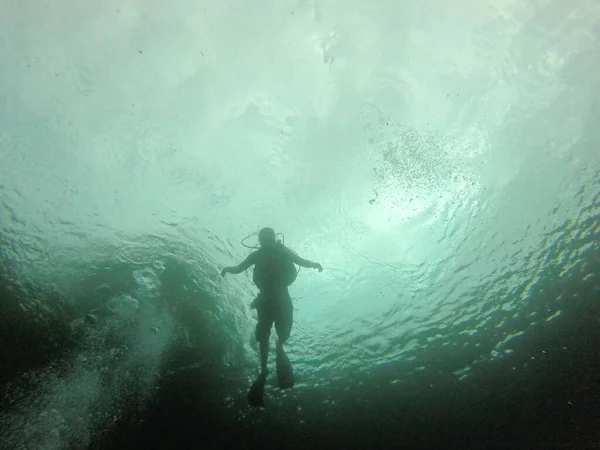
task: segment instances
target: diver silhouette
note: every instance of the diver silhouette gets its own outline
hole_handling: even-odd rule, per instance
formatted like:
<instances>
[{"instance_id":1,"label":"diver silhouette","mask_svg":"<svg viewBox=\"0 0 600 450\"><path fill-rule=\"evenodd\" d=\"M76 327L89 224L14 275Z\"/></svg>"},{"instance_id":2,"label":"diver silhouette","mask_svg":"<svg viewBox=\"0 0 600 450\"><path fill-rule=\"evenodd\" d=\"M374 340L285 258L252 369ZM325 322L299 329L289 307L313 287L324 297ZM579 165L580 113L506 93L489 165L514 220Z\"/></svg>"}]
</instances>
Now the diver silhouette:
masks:
<instances>
[{"instance_id":1,"label":"diver silhouette","mask_svg":"<svg viewBox=\"0 0 600 450\"><path fill-rule=\"evenodd\" d=\"M276 234L272 228L267 227L260 230L259 237L260 248L250 254L243 262L236 266L226 267L220 272L223 277L228 273L238 274L243 272L254 265L253 282L259 288L259 293L250 306L257 309L258 319L254 336L260 345L260 352L261 372L248 394L248 402L254 406L264 406L263 397L264 386L268 372L267 366L269 350L269 340L272 327L274 323L278 338L276 346L276 365L278 384L281 389L291 388L294 384L293 370L282 345L289 339L293 322L293 307L288 288L295 280L297 275L295 264L302 267L323 270L320 264L302 258L276 239Z\"/></svg>"}]
</instances>

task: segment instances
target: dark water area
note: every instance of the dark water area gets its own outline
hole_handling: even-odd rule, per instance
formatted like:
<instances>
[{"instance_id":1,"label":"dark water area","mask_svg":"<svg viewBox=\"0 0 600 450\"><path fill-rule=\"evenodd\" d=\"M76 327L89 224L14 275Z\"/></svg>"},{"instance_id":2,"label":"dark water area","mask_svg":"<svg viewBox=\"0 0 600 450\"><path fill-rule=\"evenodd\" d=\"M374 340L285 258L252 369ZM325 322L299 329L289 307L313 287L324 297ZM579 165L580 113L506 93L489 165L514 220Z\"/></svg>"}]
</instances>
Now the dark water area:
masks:
<instances>
[{"instance_id":1,"label":"dark water area","mask_svg":"<svg viewBox=\"0 0 600 450\"><path fill-rule=\"evenodd\" d=\"M95 321L84 316L111 296L135 293L135 266L115 265L77 282L66 296L6 273L1 284L1 329L2 434L3 448L254 448L263 446L276 448L599 448L600 438L600 315L598 279L584 274L600 272L600 262L596 254L588 254L589 260L566 278L549 279L520 311L519 317L527 317L559 301L562 313L551 321L542 321L514 339L510 356L473 364L469 378L459 380L452 373L457 359L472 360L496 344L495 327L481 328L471 339L479 341L477 349L466 350L461 335L447 335L449 345L419 349L413 362L400 359L368 372L336 377L329 386L279 391L272 373L267 383L265 409L248 407L245 396L257 364L246 361L241 353L233 357L237 364L224 364L223 353L238 340L216 321L209 305L212 301L199 290L191 293L183 287L190 282L184 265L168 261L161 277L161 290L154 305L136 310L134 315L116 319L107 308L96 311ZM170 337L157 352L144 347L166 327L171 327ZM409 370L412 363L427 367L419 373ZM164 324L141 333L151 322ZM433 330L421 330L424 337Z\"/></svg>"}]
</instances>

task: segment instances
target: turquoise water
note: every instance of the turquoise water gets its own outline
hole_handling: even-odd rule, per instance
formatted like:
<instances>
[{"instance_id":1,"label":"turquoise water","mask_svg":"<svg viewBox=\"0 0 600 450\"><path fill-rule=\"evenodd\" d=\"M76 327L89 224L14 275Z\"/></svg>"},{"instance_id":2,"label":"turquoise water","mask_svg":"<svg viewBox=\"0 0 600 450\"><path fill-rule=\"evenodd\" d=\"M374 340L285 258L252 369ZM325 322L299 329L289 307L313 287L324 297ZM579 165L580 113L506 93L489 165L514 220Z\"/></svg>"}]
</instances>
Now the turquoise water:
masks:
<instances>
[{"instance_id":1,"label":"turquoise water","mask_svg":"<svg viewBox=\"0 0 600 450\"><path fill-rule=\"evenodd\" d=\"M43 435L51 449L68 442L90 442L99 426L152 399L160 379L188 370L205 370L209 379L227 379L219 401L239 420L259 420L241 407L249 382L258 370L257 346L253 339L255 314L248 306L256 294L250 275L220 278L221 267L239 263L248 253L239 241L264 226L272 226L300 256L322 263L323 273L303 268L291 289L296 319L287 350L299 380L292 393L271 392L271 404L283 406L323 392L319 403L335 417L336 404L352 383L385 389L425 378L429 384L468 383L475 369L500 362L519 374L537 356L514 349L533 329L553 326L581 296L597 295L598 214L600 206L599 7L596 1L478 2L442 5L437 2L357 2L341 5L329 2L180 2L108 0L94 5L74 1L0 4L0 265L7 294L5 323L19 336L34 336L50 349L69 348L71 352L34 368L20 362L19 376L36 380L29 391L16 381L7 427L13 442L28 443ZM84 416L87 431L66 433ZM310 414L298 409L293 420L310 422ZM23 338L5 338L18 349ZM84 314L94 314L99 323L89 324ZM57 330L55 341L45 339L48 330ZM33 431L21 423L29 416Z\"/></svg>"}]
</instances>

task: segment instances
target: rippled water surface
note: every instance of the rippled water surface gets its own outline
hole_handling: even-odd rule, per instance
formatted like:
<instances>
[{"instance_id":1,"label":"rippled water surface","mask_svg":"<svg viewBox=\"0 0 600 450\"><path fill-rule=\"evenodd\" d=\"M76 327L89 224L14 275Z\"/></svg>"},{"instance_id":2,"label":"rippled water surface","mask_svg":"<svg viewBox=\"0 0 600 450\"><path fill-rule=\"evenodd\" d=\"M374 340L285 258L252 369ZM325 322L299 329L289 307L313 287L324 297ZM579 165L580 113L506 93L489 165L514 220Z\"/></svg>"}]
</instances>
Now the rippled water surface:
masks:
<instances>
[{"instance_id":1,"label":"rippled water surface","mask_svg":"<svg viewBox=\"0 0 600 450\"><path fill-rule=\"evenodd\" d=\"M220 405L226 424L284 423L296 430L319 415L334 424L354 416L345 405L357 405L370 418L360 386L383 402L404 391L419 396L425 389L472 390L478 373L492 373L498 368L528 378L541 357L565 358L571 350L555 336L576 334L571 316L598 297L600 180L600 20L600 6L596 1L338 2L295 1L271 2L134 1L68 2L6 2L0 6L0 265L4 314L2 352L5 393L4 439L15 448L28 448L38 441L46 448L84 448L145 419L166 386L186 385L191 399ZM240 241L264 226L272 226L300 256L323 264L323 273L303 268L291 289L296 320L287 349L299 383L285 394L268 385L269 402L287 413L265 417L245 407L245 393L258 368L257 346L253 339L256 317L249 305L257 292L250 275L220 277L221 268L241 262L249 252ZM553 343L533 337L542 332L557 339Z\"/></svg>"}]
</instances>

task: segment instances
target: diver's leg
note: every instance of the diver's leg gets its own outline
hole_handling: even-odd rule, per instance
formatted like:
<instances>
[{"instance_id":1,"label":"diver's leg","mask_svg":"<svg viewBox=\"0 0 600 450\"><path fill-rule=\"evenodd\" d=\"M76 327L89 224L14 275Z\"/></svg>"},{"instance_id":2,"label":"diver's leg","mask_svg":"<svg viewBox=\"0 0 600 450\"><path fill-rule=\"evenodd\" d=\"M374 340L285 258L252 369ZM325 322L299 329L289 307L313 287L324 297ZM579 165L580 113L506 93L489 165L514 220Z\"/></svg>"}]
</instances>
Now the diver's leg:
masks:
<instances>
[{"instance_id":1,"label":"diver's leg","mask_svg":"<svg viewBox=\"0 0 600 450\"><path fill-rule=\"evenodd\" d=\"M293 322L293 309L291 304L291 300L288 295L288 300L285 304L279 316L275 322L275 325L278 336L276 347L276 363L278 384L281 389L284 389L293 387L295 383L294 378L293 369L283 348L283 345L289 338Z\"/></svg>"},{"instance_id":2,"label":"diver's leg","mask_svg":"<svg viewBox=\"0 0 600 450\"><path fill-rule=\"evenodd\" d=\"M285 352L283 347L283 343L282 341L278 339L276 342L276 357L280 358L282 357L286 357Z\"/></svg>"},{"instance_id":3,"label":"diver's leg","mask_svg":"<svg viewBox=\"0 0 600 450\"><path fill-rule=\"evenodd\" d=\"M275 327L278 338L277 347L283 349L283 344L289 339L293 323L293 306L288 292L283 299L283 303L275 320Z\"/></svg>"},{"instance_id":4,"label":"diver's leg","mask_svg":"<svg viewBox=\"0 0 600 450\"><path fill-rule=\"evenodd\" d=\"M260 351L261 371L261 375L266 375L267 373L267 368L269 349L269 339L267 338L260 341Z\"/></svg>"},{"instance_id":5,"label":"diver's leg","mask_svg":"<svg viewBox=\"0 0 600 450\"><path fill-rule=\"evenodd\" d=\"M258 322L256 326L255 337L259 343L261 370L261 376L267 374L267 367L269 351L269 344L270 334L273 323L273 318L268 309L264 305L257 308L258 318Z\"/></svg>"}]
</instances>

